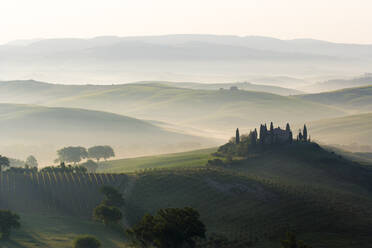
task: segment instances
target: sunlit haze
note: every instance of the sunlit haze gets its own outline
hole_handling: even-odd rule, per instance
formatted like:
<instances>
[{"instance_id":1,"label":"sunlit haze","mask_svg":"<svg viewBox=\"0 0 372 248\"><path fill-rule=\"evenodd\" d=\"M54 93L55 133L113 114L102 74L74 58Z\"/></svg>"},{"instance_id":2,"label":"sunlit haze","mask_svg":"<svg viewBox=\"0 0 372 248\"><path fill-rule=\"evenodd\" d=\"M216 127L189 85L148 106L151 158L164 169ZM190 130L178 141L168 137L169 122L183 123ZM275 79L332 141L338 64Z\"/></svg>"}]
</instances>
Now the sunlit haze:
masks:
<instances>
[{"instance_id":1,"label":"sunlit haze","mask_svg":"<svg viewBox=\"0 0 372 248\"><path fill-rule=\"evenodd\" d=\"M312 0L233 0L229 1L207 0L189 0L185 1L163 0L139 0L135 1L121 0L108 0L104 1L96 0L67 0L63 1L51 0L2 0L0 4L0 43L21 39L72 37L87 38L104 35L126 36L147 35L177 34L184 33L227 34L244 36L249 35L268 36L284 39L309 38L348 43L372 43L372 33L369 29L372 25L372 0Z\"/></svg>"}]
</instances>

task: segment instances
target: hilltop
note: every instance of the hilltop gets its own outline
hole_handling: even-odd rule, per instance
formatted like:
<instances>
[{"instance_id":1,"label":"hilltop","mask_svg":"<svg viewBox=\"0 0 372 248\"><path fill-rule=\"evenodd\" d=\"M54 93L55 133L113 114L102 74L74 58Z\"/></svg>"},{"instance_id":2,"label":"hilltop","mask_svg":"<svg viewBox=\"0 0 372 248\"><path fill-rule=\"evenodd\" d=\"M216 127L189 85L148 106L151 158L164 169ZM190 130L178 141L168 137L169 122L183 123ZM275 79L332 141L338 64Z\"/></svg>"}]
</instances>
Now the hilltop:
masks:
<instances>
[{"instance_id":1,"label":"hilltop","mask_svg":"<svg viewBox=\"0 0 372 248\"><path fill-rule=\"evenodd\" d=\"M254 247L276 247L278 238L289 227L297 231L299 237L305 237L311 245L319 247L359 247L367 245L370 239L368 230L372 223L370 216L372 185L372 167L359 164L324 149L315 143L307 142L296 143L272 147L265 151L252 153L246 158L236 157L224 167L202 165L198 160L193 164L183 163L201 156L208 157L209 151L197 151L186 154L158 156L155 160L159 161L174 158L167 169L160 169L155 161L151 170L148 158L142 158L135 161L113 161L102 166L103 170L127 171L128 167L146 170L136 173L136 178L128 195L131 214L127 220L133 224L146 212L155 212L158 208L171 207L192 206L200 211L203 220L209 228L209 232L216 232L238 242L242 247L251 241ZM193 168L198 163L200 167Z\"/></svg>"},{"instance_id":2,"label":"hilltop","mask_svg":"<svg viewBox=\"0 0 372 248\"><path fill-rule=\"evenodd\" d=\"M0 104L0 131L3 143L1 148L2 152L12 157L21 158L25 157L34 152L36 156L43 161L47 160L49 163L54 158L56 150L62 146L75 145L81 145L88 146L100 144L109 144L117 148L118 156L125 156L139 154L152 154L171 150L180 151L215 144L214 140L171 131L161 128L146 121L106 112L81 109L48 107L34 105ZM42 149L45 145L46 149Z\"/></svg>"},{"instance_id":3,"label":"hilltop","mask_svg":"<svg viewBox=\"0 0 372 248\"><path fill-rule=\"evenodd\" d=\"M324 104L356 112L368 112L372 107L372 86L363 86L365 87L360 87L344 89L340 90L321 93L313 94L301 95L295 97L299 99Z\"/></svg>"},{"instance_id":4,"label":"hilltop","mask_svg":"<svg viewBox=\"0 0 372 248\"><path fill-rule=\"evenodd\" d=\"M205 83L183 82L164 82L158 81L160 82L137 82L140 83L154 83L163 84L176 87L192 89L209 90L229 90L233 87L237 87L240 90L263 92L269 93L286 96L291 95L301 94L302 92L298 90L287 88L277 86L261 84L256 84L248 82L224 83Z\"/></svg>"}]
</instances>

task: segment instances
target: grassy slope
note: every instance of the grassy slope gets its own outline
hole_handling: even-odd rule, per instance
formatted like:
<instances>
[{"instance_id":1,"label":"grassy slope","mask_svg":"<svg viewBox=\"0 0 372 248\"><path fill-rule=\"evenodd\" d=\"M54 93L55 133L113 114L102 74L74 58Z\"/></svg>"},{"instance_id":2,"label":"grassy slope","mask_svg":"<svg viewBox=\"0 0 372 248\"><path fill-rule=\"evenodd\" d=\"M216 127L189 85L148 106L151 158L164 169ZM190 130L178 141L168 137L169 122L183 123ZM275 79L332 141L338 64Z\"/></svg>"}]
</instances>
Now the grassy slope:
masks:
<instances>
[{"instance_id":1,"label":"grassy slope","mask_svg":"<svg viewBox=\"0 0 372 248\"><path fill-rule=\"evenodd\" d=\"M372 170L339 157L311 144L305 144L292 147L279 147L268 152L253 155L247 160L239 160L229 168L219 169L210 169L194 166L206 160L213 149L154 157L129 160L132 168L155 167L169 159L173 160L172 168L146 171L124 175L97 175L98 181L93 176L63 175L44 181L38 176L25 177L28 180L17 180L15 186L11 183L14 177L4 176L5 182L2 181L1 197L8 200L8 206L18 206L17 211L30 213L37 210L43 202L52 203L51 209L44 207L46 219L29 216L30 229L15 235L16 242L55 242L67 244L61 233L85 233L88 229L103 238L114 234L101 234L98 226L90 222L66 219L63 225L54 229L41 229L34 239L29 237L32 228L37 231L42 222L53 222L49 214L54 212L63 213L71 212L71 216L85 216L99 200L98 189L100 185L109 183L117 186L124 194L127 203L125 211L126 220L130 223L135 223L144 213L153 212L160 208L191 206L200 211L202 220L206 223L209 234L213 232L221 233L233 240L238 240L245 248L250 241L257 247L277 247L279 239L289 227L298 231L300 236L315 247L368 247L371 241L368 235L372 224L371 215ZM128 170L124 161L113 161L106 164L106 169L111 164L114 169ZM25 209L23 194L30 199L29 206ZM69 224L76 226L71 232L67 231ZM65 184L73 178L73 183ZM196 161L191 164L185 161ZM23 186L28 190L24 193ZM17 200L15 196L23 197ZM38 196L41 200L31 196Z\"/></svg>"},{"instance_id":2,"label":"grassy slope","mask_svg":"<svg viewBox=\"0 0 372 248\"><path fill-rule=\"evenodd\" d=\"M15 231L12 236L12 241L8 242L0 242L0 247L23 247L27 248L42 247L71 247L71 242L77 235L84 234L89 234L97 236L103 244L103 247L124 247L124 237L120 234L104 227L103 224L97 223L92 221L92 214L93 210L100 202L103 198L99 190L102 185L111 185L123 191L123 186L127 184L129 178L125 175L111 174L43 173L21 174L16 174L7 172L3 172L0 178L0 209L9 209L21 215L21 229Z\"/></svg>"},{"instance_id":3,"label":"grassy slope","mask_svg":"<svg viewBox=\"0 0 372 248\"><path fill-rule=\"evenodd\" d=\"M322 93L302 95L296 96L296 98L314 102L345 108L356 111L369 111L372 107L372 86L366 86L364 87L352 88Z\"/></svg>"},{"instance_id":4,"label":"grassy slope","mask_svg":"<svg viewBox=\"0 0 372 248\"><path fill-rule=\"evenodd\" d=\"M297 230L301 236L317 247L362 247L369 242L366 226L371 226L370 214L372 185L372 170L349 161L315 146L305 144L290 150L280 147L269 152L253 156L246 160L240 160L227 170L218 170L201 168L175 169L175 167L184 165L185 156L189 160L199 156L200 151L179 155L181 162L174 161L172 170L149 170L136 174L134 184L127 197L130 203L128 220L134 224L144 212L153 212L160 208L190 206L198 209L210 232L223 233L231 239L242 239L246 241L259 240L256 247L277 247L278 233L283 233L288 226ZM148 167L152 164L156 167L165 158L174 155L164 155L153 159L153 163L149 163L145 157L130 161L130 166L138 168ZM114 161L112 167L126 171L126 164L117 165ZM274 244L268 241L275 240Z\"/></svg>"},{"instance_id":5,"label":"grassy slope","mask_svg":"<svg viewBox=\"0 0 372 248\"><path fill-rule=\"evenodd\" d=\"M59 248L72 247L72 241L79 235L92 235L98 238L101 242L103 247L112 248L116 248L127 247L123 236L112 230L105 228L102 224L87 220L68 216L63 216L28 214L21 214L21 228L12 233L10 241L0 241L0 247L19 248L34 248L38 247L43 248Z\"/></svg>"},{"instance_id":6,"label":"grassy slope","mask_svg":"<svg viewBox=\"0 0 372 248\"><path fill-rule=\"evenodd\" d=\"M22 91L22 84L0 83L0 89L6 93L8 101L13 102L47 104L51 106L76 107L113 112L143 119L149 119L170 122L192 126L197 126L210 129L219 130L241 126L248 127L255 126L260 122L272 120L276 122L284 122L288 120L301 122L311 119L319 119L328 116L337 116L343 114L342 112L326 106L297 99L268 93L251 91L240 91L196 90L174 87L158 84L136 84L105 86L82 86L39 84L34 82L29 85L26 81L25 85L32 90Z\"/></svg>"},{"instance_id":7,"label":"grassy slope","mask_svg":"<svg viewBox=\"0 0 372 248\"><path fill-rule=\"evenodd\" d=\"M208 160L214 156L210 155L218 149L214 148L211 148L209 149L205 149L188 152L160 155L134 158L115 160L100 163L98 170L98 172L123 173L129 172L133 172L139 170L158 168L169 168L192 167L197 167L204 166Z\"/></svg>"},{"instance_id":8,"label":"grassy slope","mask_svg":"<svg viewBox=\"0 0 372 248\"><path fill-rule=\"evenodd\" d=\"M176 152L196 148L200 148L217 144L214 140L191 135L185 134L180 131L170 131L152 124L150 122L106 112L69 108L65 108L43 107L34 105L0 104L0 130L7 130L1 134L3 142L0 147L0 152L10 157L21 158L33 153L42 164L49 163L55 158L55 151L62 146L77 145L87 146L87 147L99 144L106 144L114 146L117 156L139 155L160 153L166 151ZM18 146L20 143L24 148L3 148L3 146ZM45 144L50 146L45 149L38 146L45 146Z\"/></svg>"},{"instance_id":9,"label":"grassy slope","mask_svg":"<svg viewBox=\"0 0 372 248\"><path fill-rule=\"evenodd\" d=\"M309 124L309 129L310 127L312 137L321 141L326 142L332 144L349 144L355 142L359 144L363 144L372 145L371 135L372 135L371 125L372 121L372 112L367 114L351 115L346 117L334 118L327 119L311 122Z\"/></svg>"},{"instance_id":10,"label":"grassy slope","mask_svg":"<svg viewBox=\"0 0 372 248\"><path fill-rule=\"evenodd\" d=\"M283 122L290 119L294 121L303 121L312 118L318 119L328 116L335 116L343 114L339 111L325 106L296 99L267 93L248 91L221 91L197 90L174 88L168 86L151 84L126 85L119 89L112 90L63 99L53 103L54 105L77 106L82 106L89 108L114 111L144 119L151 119L193 126L201 126L205 128L217 130L232 128L236 128L236 126L255 126L260 122L271 120L278 122Z\"/></svg>"}]
</instances>

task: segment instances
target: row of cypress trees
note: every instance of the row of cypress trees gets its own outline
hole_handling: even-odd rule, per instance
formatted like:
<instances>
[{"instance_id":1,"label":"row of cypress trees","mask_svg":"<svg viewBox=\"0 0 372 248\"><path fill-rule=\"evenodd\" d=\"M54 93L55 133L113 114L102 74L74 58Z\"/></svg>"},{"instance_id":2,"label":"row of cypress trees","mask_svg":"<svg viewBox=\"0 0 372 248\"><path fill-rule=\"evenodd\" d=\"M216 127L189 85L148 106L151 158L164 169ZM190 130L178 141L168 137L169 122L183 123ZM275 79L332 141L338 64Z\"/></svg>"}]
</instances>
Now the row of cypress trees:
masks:
<instances>
[{"instance_id":1,"label":"row of cypress trees","mask_svg":"<svg viewBox=\"0 0 372 248\"><path fill-rule=\"evenodd\" d=\"M249 136L252 144L254 144L258 142L262 144L264 144L266 137L270 136L270 141L271 144L275 143L274 130L273 122L271 122L270 125L270 132L268 131L267 126L266 124L262 124L260 125L259 138L258 137L257 129L254 129L256 130L250 132ZM303 141L305 142L310 141L310 137L309 139L308 134L307 128L305 123L302 132L300 128L297 138L298 141ZM289 123L287 123L286 126L286 130L289 134L289 142L292 142L293 138L293 134L290 127ZM235 139L235 143L238 144L241 142L239 129L237 127L236 132Z\"/></svg>"}]
</instances>

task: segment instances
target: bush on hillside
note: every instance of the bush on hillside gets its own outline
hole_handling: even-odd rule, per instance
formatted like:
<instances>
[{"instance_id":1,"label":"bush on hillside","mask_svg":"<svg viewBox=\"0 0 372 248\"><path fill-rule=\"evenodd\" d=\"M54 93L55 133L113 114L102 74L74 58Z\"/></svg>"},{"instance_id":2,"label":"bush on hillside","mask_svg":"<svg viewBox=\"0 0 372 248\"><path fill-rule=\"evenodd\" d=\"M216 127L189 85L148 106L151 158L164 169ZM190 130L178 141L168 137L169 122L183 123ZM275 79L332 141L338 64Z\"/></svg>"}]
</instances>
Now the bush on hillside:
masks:
<instances>
[{"instance_id":1,"label":"bush on hillside","mask_svg":"<svg viewBox=\"0 0 372 248\"><path fill-rule=\"evenodd\" d=\"M174 208L160 209L155 216L147 214L134 226L126 231L126 232L133 242L142 246L143 247L150 247L152 246L160 248L167 247L195 247L196 245L195 239L200 238L204 239L206 231L205 225L200 220L200 216L198 212L191 208L187 207L182 209Z\"/></svg>"},{"instance_id":2,"label":"bush on hillside","mask_svg":"<svg viewBox=\"0 0 372 248\"><path fill-rule=\"evenodd\" d=\"M220 159L211 159L213 160L208 160L207 164L205 165L209 166L216 167L221 167L225 165L223 161Z\"/></svg>"},{"instance_id":3,"label":"bush on hillside","mask_svg":"<svg viewBox=\"0 0 372 248\"><path fill-rule=\"evenodd\" d=\"M28 173L26 174L31 173L36 173L38 171L37 167L33 167L29 168L29 167L24 168L20 167L11 167L6 171L13 173L17 173L21 174Z\"/></svg>"},{"instance_id":4,"label":"bush on hillside","mask_svg":"<svg viewBox=\"0 0 372 248\"><path fill-rule=\"evenodd\" d=\"M302 241L298 241L295 234L291 232L287 232L286 237L286 239L282 240L281 243L281 248L310 248L312 247L307 245Z\"/></svg>"},{"instance_id":5,"label":"bush on hillside","mask_svg":"<svg viewBox=\"0 0 372 248\"><path fill-rule=\"evenodd\" d=\"M85 236L80 236L76 238L73 242L73 248L97 248L101 247L101 245L100 241L93 236L89 236L87 235Z\"/></svg>"},{"instance_id":6,"label":"bush on hillside","mask_svg":"<svg viewBox=\"0 0 372 248\"><path fill-rule=\"evenodd\" d=\"M123 206L125 202L123 197L121 193L115 188L111 186L104 186L100 188L101 193L103 193L105 197L105 198L102 202L103 205L111 206L120 208L121 207Z\"/></svg>"},{"instance_id":7,"label":"bush on hillside","mask_svg":"<svg viewBox=\"0 0 372 248\"><path fill-rule=\"evenodd\" d=\"M118 224L119 222L122 218L122 214L120 210L116 207L109 206L102 204L100 204L95 208L93 212L93 216L96 220L101 221L106 225L113 224Z\"/></svg>"},{"instance_id":8,"label":"bush on hillside","mask_svg":"<svg viewBox=\"0 0 372 248\"><path fill-rule=\"evenodd\" d=\"M52 166L44 167L45 168L41 169L41 172L58 172L75 173L86 173L87 171L87 169L85 167L77 165L76 166L68 165L66 166L64 162L63 161L60 165L56 166Z\"/></svg>"}]
</instances>

